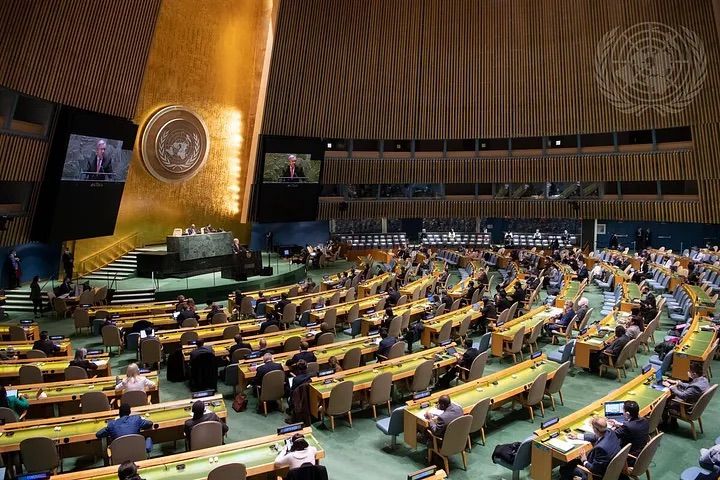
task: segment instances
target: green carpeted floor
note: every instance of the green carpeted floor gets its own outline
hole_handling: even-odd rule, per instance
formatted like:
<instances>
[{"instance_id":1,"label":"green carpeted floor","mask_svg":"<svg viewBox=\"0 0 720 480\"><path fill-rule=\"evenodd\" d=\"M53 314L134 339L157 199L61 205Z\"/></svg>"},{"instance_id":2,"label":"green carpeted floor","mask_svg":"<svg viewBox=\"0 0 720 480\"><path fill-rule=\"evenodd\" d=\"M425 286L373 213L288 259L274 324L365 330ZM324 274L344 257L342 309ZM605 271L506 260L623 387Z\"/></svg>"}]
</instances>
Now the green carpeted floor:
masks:
<instances>
[{"instance_id":1,"label":"green carpeted floor","mask_svg":"<svg viewBox=\"0 0 720 480\"><path fill-rule=\"evenodd\" d=\"M353 429L344 420L339 419L334 433L319 424L314 425L315 434L325 450L326 458L323 463L329 468L330 479L404 479L408 473L425 467L425 449L412 450L402 445L391 455L381 449L390 440L376 428L370 409L353 413ZM475 445L469 456L468 472L463 471L459 457L451 460L451 479L511 479L510 472L492 463L491 454L496 444L522 440L539 427L540 417L533 424L529 421L526 411L504 409L492 413L487 432L487 446ZM677 479L684 468L696 465L699 448L711 446L720 434L720 398L716 397L704 415L705 433L694 442L687 427L682 426L664 438L652 469L654 479ZM613 378L601 378L574 368L566 381L563 390L565 405L559 406L555 414L547 407L546 416L564 416L617 388L620 384ZM220 383L220 392L225 394L229 416L228 442L248 439L273 433L277 427L283 425L284 415L275 411L266 417L255 413L255 400L251 395L248 411L236 414L231 408L231 388ZM102 345L98 337L74 336L72 320L58 320L46 317L40 319L41 326L54 334L71 335L74 345L91 347ZM185 384L166 382L164 367L161 371L161 402L189 398L189 390ZM121 373L136 355L128 352L112 358L113 373ZM593 286L589 286L585 295L598 316L602 300L601 291ZM347 269L349 264L336 262L330 269L312 271L311 275L318 281L323 274ZM65 468L89 468L89 458L65 461ZM174 453L172 444L155 445L153 456ZM500 362L495 358L485 370L490 373L509 366L509 361ZM655 336L660 342L669 324L665 323ZM647 362L647 354L640 354L640 367ZM13 314L12 320L30 317ZM557 347L544 344L543 349L547 351ZM639 374L639 369L629 372L630 377ZM526 471L521 478L530 478Z\"/></svg>"}]
</instances>

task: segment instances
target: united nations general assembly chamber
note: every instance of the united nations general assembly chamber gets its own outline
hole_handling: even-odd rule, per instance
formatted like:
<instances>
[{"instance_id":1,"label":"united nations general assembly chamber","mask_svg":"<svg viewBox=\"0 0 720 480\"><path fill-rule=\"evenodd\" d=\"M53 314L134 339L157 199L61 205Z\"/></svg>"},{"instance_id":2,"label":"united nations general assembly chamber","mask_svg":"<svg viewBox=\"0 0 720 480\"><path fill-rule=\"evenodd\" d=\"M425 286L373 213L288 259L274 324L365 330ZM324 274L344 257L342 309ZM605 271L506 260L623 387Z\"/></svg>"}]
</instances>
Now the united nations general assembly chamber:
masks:
<instances>
[{"instance_id":1,"label":"united nations general assembly chamber","mask_svg":"<svg viewBox=\"0 0 720 480\"><path fill-rule=\"evenodd\" d=\"M366 479L699 480L720 478L720 400L713 371L720 372L720 71L720 0L0 0L0 476L8 479L231 480Z\"/></svg>"}]
</instances>

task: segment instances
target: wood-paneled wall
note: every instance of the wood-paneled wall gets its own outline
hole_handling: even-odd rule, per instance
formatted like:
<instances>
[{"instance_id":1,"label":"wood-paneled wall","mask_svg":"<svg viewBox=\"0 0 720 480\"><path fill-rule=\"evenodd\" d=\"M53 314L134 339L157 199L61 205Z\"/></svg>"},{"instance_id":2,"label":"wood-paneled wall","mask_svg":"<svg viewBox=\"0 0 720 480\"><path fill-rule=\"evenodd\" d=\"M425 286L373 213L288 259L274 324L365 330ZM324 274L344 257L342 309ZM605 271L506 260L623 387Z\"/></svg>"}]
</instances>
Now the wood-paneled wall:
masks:
<instances>
[{"instance_id":1,"label":"wood-paneled wall","mask_svg":"<svg viewBox=\"0 0 720 480\"><path fill-rule=\"evenodd\" d=\"M45 0L7 0L0 3L0 85L25 94L53 102L132 119L135 111L157 15L161 0L81 0L67 1ZM49 142L45 140L0 134L0 179L35 181L29 216L12 220L7 232L0 232L0 247L29 242L30 228L44 174Z\"/></svg>"},{"instance_id":2,"label":"wood-paneled wall","mask_svg":"<svg viewBox=\"0 0 720 480\"><path fill-rule=\"evenodd\" d=\"M133 117L158 10L161 0L10 0L0 2L0 36L2 43L0 50L0 85L50 101L127 118Z\"/></svg>"},{"instance_id":3,"label":"wood-paneled wall","mask_svg":"<svg viewBox=\"0 0 720 480\"><path fill-rule=\"evenodd\" d=\"M428 159L324 159L323 182L327 184L359 184L420 183L516 183L553 181L558 182L582 181L587 182L660 180L683 180L696 178L694 155L687 151L652 153L627 153L607 155L561 156L525 158L450 158Z\"/></svg>"},{"instance_id":4,"label":"wood-paneled wall","mask_svg":"<svg viewBox=\"0 0 720 480\"><path fill-rule=\"evenodd\" d=\"M346 138L455 138L495 138L635 130L655 127L693 125L717 121L720 110L720 63L712 0L548 0L542 1L508 0L282 0L277 35L273 53L263 133L268 134ZM650 109L639 115L621 113L604 97L594 78L597 47L606 33L617 27L622 30L641 22L660 22L676 28L685 27L697 34L704 44L708 62L707 78L700 94L687 108L676 114L662 115Z\"/></svg>"},{"instance_id":5,"label":"wood-paneled wall","mask_svg":"<svg viewBox=\"0 0 720 480\"><path fill-rule=\"evenodd\" d=\"M491 200L411 200L361 201L349 202L345 211L342 202L337 200L320 200L318 219L389 218L470 218L474 217L493 218L569 218L592 219L597 218L627 220L653 220L667 222L705 222L702 205L696 201L581 201Z\"/></svg>"}]
</instances>

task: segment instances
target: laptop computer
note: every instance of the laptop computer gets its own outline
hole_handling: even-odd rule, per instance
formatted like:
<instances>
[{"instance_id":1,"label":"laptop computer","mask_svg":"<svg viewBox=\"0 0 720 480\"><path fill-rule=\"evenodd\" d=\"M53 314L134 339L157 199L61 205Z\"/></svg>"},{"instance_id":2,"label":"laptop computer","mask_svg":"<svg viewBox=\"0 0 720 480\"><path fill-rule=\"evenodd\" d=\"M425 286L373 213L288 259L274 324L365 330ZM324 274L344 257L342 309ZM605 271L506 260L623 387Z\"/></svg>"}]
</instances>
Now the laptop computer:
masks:
<instances>
[{"instance_id":1,"label":"laptop computer","mask_svg":"<svg viewBox=\"0 0 720 480\"><path fill-rule=\"evenodd\" d=\"M624 423L624 401L612 401L604 403L604 413L605 417L609 420L613 420L618 423Z\"/></svg>"}]
</instances>

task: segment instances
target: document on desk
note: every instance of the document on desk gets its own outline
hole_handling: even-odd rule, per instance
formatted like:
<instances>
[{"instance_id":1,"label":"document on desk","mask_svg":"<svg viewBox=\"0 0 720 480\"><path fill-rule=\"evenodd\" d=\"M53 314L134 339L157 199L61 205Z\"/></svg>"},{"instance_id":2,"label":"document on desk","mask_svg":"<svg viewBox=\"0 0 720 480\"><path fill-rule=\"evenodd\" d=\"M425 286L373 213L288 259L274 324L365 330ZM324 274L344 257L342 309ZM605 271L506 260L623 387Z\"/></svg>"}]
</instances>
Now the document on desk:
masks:
<instances>
[{"instance_id":1,"label":"document on desk","mask_svg":"<svg viewBox=\"0 0 720 480\"><path fill-rule=\"evenodd\" d=\"M560 437L556 437L547 441L546 444L559 451L563 452L567 452L575 448L577 446L571 442Z\"/></svg>"}]
</instances>

